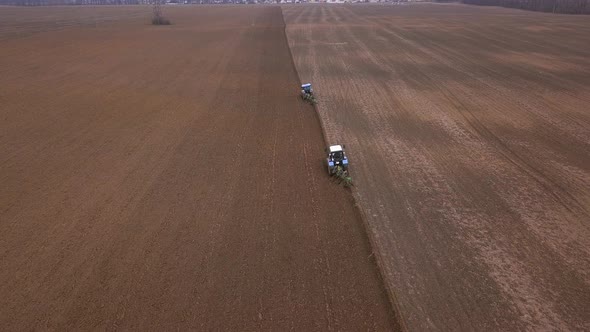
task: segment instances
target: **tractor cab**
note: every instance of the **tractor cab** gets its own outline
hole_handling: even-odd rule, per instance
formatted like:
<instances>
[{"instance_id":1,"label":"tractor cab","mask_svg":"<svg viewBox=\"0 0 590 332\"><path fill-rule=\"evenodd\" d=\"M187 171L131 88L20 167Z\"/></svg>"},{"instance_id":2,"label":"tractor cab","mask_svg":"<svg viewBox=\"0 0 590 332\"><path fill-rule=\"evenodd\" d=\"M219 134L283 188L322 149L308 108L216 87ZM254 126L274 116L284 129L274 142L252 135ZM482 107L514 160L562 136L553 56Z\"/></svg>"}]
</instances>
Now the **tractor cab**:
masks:
<instances>
[{"instance_id":1,"label":"tractor cab","mask_svg":"<svg viewBox=\"0 0 590 332\"><path fill-rule=\"evenodd\" d=\"M335 151L331 151L329 155L330 159L336 162L339 162L343 160L344 158L344 151L340 150L333 150Z\"/></svg>"},{"instance_id":2,"label":"tractor cab","mask_svg":"<svg viewBox=\"0 0 590 332\"><path fill-rule=\"evenodd\" d=\"M302 92L306 94L312 94L313 92L311 83L306 83L301 85Z\"/></svg>"}]
</instances>

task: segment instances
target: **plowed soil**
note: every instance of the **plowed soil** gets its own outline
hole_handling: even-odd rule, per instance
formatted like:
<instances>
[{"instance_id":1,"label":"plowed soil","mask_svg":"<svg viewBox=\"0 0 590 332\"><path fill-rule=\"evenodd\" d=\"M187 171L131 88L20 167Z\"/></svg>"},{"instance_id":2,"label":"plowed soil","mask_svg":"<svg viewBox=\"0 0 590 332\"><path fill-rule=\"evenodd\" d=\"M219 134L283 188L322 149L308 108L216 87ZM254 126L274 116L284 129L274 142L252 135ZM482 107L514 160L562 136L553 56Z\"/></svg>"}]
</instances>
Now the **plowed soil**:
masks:
<instances>
[{"instance_id":1,"label":"plowed soil","mask_svg":"<svg viewBox=\"0 0 590 332\"><path fill-rule=\"evenodd\" d=\"M428 329L459 330L590 330L590 21L588 17L544 14L516 10L449 5L329 6L287 6L283 8L290 45L301 80L313 82L319 103L318 108L329 142L347 143L355 186L354 194L364 212L390 294L402 318L400 323L414 332Z\"/></svg>"},{"instance_id":2,"label":"plowed soil","mask_svg":"<svg viewBox=\"0 0 590 332\"><path fill-rule=\"evenodd\" d=\"M322 165L324 143L319 122L313 108L298 97L298 79L290 56L280 7L166 7L165 14L175 23L170 27L149 26L149 7L52 8L2 8L0 60L0 320L1 330L89 330L93 329L174 330L396 330L394 316L351 195L328 178Z\"/></svg>"}]
</instances>

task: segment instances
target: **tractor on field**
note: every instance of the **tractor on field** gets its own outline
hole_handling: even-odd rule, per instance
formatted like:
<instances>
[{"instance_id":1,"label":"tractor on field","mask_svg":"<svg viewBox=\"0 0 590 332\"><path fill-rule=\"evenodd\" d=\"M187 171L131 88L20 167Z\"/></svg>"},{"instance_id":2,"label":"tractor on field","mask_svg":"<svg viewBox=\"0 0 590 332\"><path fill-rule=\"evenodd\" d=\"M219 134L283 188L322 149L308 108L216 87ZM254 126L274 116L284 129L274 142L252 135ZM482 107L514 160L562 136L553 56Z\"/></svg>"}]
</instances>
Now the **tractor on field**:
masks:
<instances>
[{"instance_id":1,"label":"tractor on field","mask_svg":"<svg viewBox=\"0 0 590 332\"><path fill-rule=\"evenodd\" d=\"M317 103L316 102L311 83L306 83L301 85L301 96L304 100L309 102L313 104Z\"/></svg>"},{"instance_id":2,"label":"tractor on field","mask_svg":"<svg viewBox=\"0 0 590 332\"><path fill-rule=\"evenodd\" d=\"M347 187L352 186L352 179L348 172L349 161L344 150L345 146L343 145L331 145L325 150L328 154L326 159L327 165L328 174L336 178L339 183L343 183Z\"/></svg>"},{"instance_id":3,"label":"tractor on field","mask_svg":"<svg viewBox=\"0 0 590 332\"><path fill-rule=\"evenodd\" d=\"M344 151L344 145L332 145L326 149L328 153L327 160L327 167L329 175L334 175L338 173L338 171L342 172L346 174L348 173L348 159Z\"/></svg>"}]
</instances>

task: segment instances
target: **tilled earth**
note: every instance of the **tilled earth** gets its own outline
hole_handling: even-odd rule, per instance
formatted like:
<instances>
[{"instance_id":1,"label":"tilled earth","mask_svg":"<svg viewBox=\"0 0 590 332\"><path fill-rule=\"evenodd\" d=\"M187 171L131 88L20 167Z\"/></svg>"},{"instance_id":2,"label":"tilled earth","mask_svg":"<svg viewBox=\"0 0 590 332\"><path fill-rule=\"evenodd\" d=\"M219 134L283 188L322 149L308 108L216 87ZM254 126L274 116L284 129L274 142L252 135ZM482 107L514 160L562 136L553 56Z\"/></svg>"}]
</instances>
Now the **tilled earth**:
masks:
<instances>
[{"instance_id":1,"label":"tilled earth","mask_svg":"<svg viewBox=\"0 0 590 332\"><path fill-rule=\"evenodd\" d=\"M454 5L283 6L289 42L301 80L313 82L319 103L318 108L328 141L347 144L355 185L355 195L363 211L389 291L404 326L411 330L437 329L452 330L590 330L590 74L590 19L580 16L555 15L496 8Z\"/></svg>"},{"instance_id":2,"label":"tilled earth","mask_svg":"<svg viewBox=\"0 0 590 332\"><path fill-rule=\"evenodd\" d=\"M359 216L348 192L328 179L322 164L324 142L319 122L313 108L298 98L298 79L292 63L284 31L284 23L280 7L201 7L165 8L174 25L156 28L148 24L150 7L50 8L3 8L0 56L0 324L3 330L125 329L144 330L389 330L398 328Z\"/></svg>"}]
</instances>

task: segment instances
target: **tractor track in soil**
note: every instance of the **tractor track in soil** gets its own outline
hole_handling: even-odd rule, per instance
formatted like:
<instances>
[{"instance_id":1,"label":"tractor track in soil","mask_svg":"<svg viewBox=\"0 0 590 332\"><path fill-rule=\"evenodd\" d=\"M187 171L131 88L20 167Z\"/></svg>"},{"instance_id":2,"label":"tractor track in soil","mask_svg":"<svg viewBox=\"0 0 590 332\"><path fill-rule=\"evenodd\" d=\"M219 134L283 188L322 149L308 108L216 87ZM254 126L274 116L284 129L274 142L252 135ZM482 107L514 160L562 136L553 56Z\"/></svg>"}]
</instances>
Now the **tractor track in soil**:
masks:
<instances>
[{"instance_id":1,"label":"tractor track in soil","mask_svg":"<svg viewBox=\"0 0 590 332\"><path fill-rule=\"evenodd\" d=\"M174 24L158 28L148 25L149 7L135 7L112 7L77 7L11 8L3 12L0 58L0 102L0 325L7 330L47 329L312 330L397 330L397 325L353 199L343 188L329 181L322 163L324 142L316 112L297 95L299 80L292 61L280 7L204 6L164 10Z\"/></svg>"}]
</instances>

